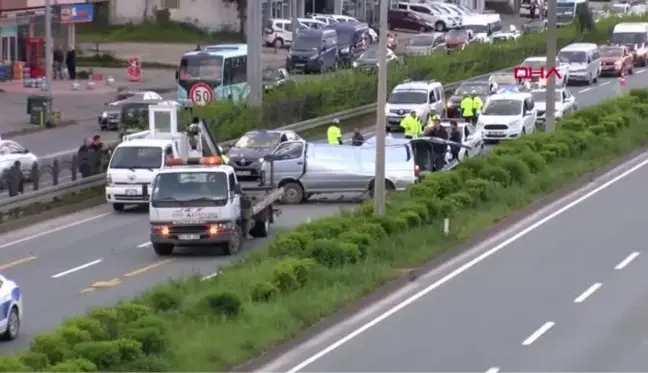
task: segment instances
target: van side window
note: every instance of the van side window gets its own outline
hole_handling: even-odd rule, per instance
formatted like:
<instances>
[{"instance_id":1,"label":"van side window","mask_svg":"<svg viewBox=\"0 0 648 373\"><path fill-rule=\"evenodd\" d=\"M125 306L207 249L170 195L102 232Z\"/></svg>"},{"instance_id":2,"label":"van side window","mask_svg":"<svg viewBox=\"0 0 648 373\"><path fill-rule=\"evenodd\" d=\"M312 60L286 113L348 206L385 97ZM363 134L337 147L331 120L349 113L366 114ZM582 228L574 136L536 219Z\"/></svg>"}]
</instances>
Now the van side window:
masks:
<instances>
[{"instance_id":1,"label":"van side window","mask_svg":"<svg viewBox=\"0 0 648 373\"><path fill-rule=\"evenodd\" d=\"M236 183L236 181L234 175L235 174L229 174L229 178L228 176L229 182L229 188L232 193L233 193Z\"/></svg>"},{"instance_id":2,"label":"van side window","mask_svg":"<svg viewBox=\"0 0 648 373\"><path fill-rule=\"evenodd\" d=\"M293 159L300 158L303 152L303 143L299 142L293 142L289 143L284 143L279 145L273 154L276 161L277 160L288 160Z\"/></svg>"},{"instance_id":3,"label":"van side window","mask_svg":"<svg viewBox=\"0 0 648 373\"><path fill-rule=\"evenodd\" d=\"M173 148L171 146L167 146L165 150L165 158L173 157L174 155Z\"/></svg>"},{"instance_id":4,"label":"van side window","mask_svg":"<svg viewBox=\"0 0 648 373\"><path fill-rule=\"evenodd\" d=\"M593 60L596 61L600 59L600 52L598 49L594 51L592 57Z\"/></svg>"},{"instance_id":5,"label":"van side window","mask_svg":"<svg viewBox=\"0 0 648 373\"><path fill-rule=\"evenodd\" d=\"M433 88L429 93L429 103L433 103L437 102L437 98L435 96L435 91Z\"/></svg>"}]
</instances>

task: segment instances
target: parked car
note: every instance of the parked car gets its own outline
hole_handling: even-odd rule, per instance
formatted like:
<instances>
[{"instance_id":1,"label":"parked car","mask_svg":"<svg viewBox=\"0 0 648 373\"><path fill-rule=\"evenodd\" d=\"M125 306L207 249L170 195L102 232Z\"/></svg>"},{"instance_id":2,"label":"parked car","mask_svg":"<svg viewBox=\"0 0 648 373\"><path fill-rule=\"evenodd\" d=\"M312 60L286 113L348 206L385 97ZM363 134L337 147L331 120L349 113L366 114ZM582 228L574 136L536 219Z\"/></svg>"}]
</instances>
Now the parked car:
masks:
<instances>
[{"instance_id":1,"label":"parked car","mask_svg":"<svg viewBox=\"0 0 648 373\"><path fill-rule=\"evenodd\" d=\"M98 121L101 131L113 130L117 130L122 120L122 109L125 104L137 102L143 102L153 104L162 101L164 98L157 93L152 91L123 91L117 93L117 100L109 103L105 103L103 109L98 117Z\"/></svg>"},{"instance_id":2,"label":"parked car","mask_svg":"<svg viewBox=\"0 0 648 373\"><path fill-rule=\"evenodd\" d=\"M445 37L445 41L446 47L449 51L454 50L461 50L465 48L470 42L473 38L473 34L472 30L468 29L455 29L448 32Z\"/></svg>"},{"instance_id":3,"label":"parked car","mask_svg":"<svg viewBox=\"0 0 648 373\"><path fill-rule=\"evenodd\" d=\"M374 68L379 67L379 47L376 46L368 49L368 50L361 54L357 60L353 62L352 66L355 68L361 68L373 70ZM391 49L387 48L386 56L388 65L391 64L400 64L401 60Z\"/></svg>"},{"instance_id":4,"label":"parked car","mask_svg":"<svg viewBox=\"0 0 648 373\"><path fill-rule=\"evenodd\" d=\"M285 84L290 82L290 76L288 72L285 68L265 68L263 71L263 77L262 75L264 90L267 92L278 86Z\"/></svg>"},{"instance_id":5,"label":"parked car","mask_svg":"<svg viewBox=\"0 0 648 373\"><path fill-rule=\"evenodd\" d=\"M395 9L390 9L388 13L388 28L391 30L401 30L417 32L432 32L435 28L434 23L424 18L421 15L411 11Z\"/></svg>"},{"instance_id":6,"label":"parked car","mask_svg":"<svg viewBox=\"0 0 648 373\"><path fill-rule=\"evenodd\" d=\"M248 132L241 137L232 147L228 149L226 154L229 158L235 170L237 177L244 179L255 179L259 178L264 156L271 154L277 146L284 142L301 140L301 137L293 131L265 130L255 130Z\"/></svg>"},{"instance_id":7,"label":"parked car","mask_svg":"<svg viewBox=\"0 0 648 373\"><path fill-rule=\"evenodd\" d=\"M634 65L633 60L633 56L627 47L622 45L614 46L609 46L605 45L599 47L601 59L601 75L613 75L618 76L632 74Z\"/></svg>"},{"instance_id":8,"label":"parked car","mask_svg":"<svg viewBox=\"0 0 648 373\"><path fill-rule=\"evenodd\" d=\"M409 40L409 42L406 47L405 54L411 56L415 56L428 55L436 51L445 50L445 34L441 33L423 33L412 36Z\"/></svg>"}]
</instances>

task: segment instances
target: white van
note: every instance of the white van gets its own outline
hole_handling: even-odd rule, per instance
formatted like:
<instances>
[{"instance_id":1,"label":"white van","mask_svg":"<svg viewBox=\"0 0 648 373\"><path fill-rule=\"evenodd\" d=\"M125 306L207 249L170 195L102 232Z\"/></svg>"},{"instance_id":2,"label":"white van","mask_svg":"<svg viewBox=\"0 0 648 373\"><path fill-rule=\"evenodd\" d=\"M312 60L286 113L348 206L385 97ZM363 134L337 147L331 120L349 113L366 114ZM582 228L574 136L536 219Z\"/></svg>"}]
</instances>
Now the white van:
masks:
<instances>
[{"instance_id":1,"label":"white van","mask_svg":"<svg viewBox=\"0 0 648 373\"><path fill-rule=\"evenodd\" d=\"M584 83L588 85L598 81L601 74L601 64L599 48L597 44L589 43L574 43L565 47L559 51L558 56L559 60L568 64L569 70L568 78L568 83Z\"/></svg>"},{"instance_id":2,"label":"white van","mask_svg":"<svg viewBox=\"0 0 648 373\"><path fill-rule=\"evenodd\" d=\"M264 41L269 46L273 46L276 48L280 48L291 45L293 41L293 27L292 20L286 19L267 19L264 31ZM301 23L298 23L298 30L307 29L309 28Z\"/></svg>"},{"instance_id":3,"label":"white van","mask_svg":"<svg viewBox=\"0 0 648 373\"><path fill-rule=\"evenodd\" d=\"M493 24L495 20L484 16L486 15L472 15L470 16L465 16L463 19L463 27L467 29L472 30L475 40L483 43L490 42L493 33L498 31L493 29L494 25Z\"/></svg>"},{"instance_id":4,"label":"white van","mask_svg":"<svg viewBox=\"0 0 648 373\"><path fill-rule=\"evenodd\" d=\"M648 23L638 23L619 23L614 28L610 40L610 44L617 45L626 45L634 55L634 64L637 66L646 66L648 63Z\"/></svg>"}]
</instances>

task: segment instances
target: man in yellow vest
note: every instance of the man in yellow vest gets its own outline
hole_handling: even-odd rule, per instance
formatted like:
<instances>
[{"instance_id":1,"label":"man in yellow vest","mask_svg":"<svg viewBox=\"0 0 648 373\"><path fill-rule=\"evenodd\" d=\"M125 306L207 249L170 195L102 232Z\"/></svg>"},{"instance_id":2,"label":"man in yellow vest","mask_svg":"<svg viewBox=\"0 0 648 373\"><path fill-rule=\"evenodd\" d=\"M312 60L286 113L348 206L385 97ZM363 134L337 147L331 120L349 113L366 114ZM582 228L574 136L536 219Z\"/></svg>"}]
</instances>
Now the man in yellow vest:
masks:
<instances>
[{"instance_id":1,"label":"man in yellow vest","mask_svg":"<svg viewBox=\"0 0 648 373\"><path fill-rule=\"evenodd\" d=\"M327 140L328 144L335 145L341 145L343 144L341 131L339 127L339 119L335 118L332 122L330 126L328 127L327 132Z\"/></svg>"},{"instance_id":2,"label":"man in yellow vest","mask_svg":"<svg viewBox=\"0 0 648 373\"><path fill-rule=\"evenodd\" d=\"M420 135L422 132L421 124L417 116L416 111L411 111L409 115L405 117L401 120L400 125L404 130L404 135L406 139L412 139Z\"/></svg>"},{"instance_id":3,"label":"man in yellow vest","mask_svg":"<svg viewBox=\"0 0 648 373\"><path fill-rule=\"evenodd\" d=\"M478 118L481 113L483 107L483 103L482 99L478 96L476 91L473 90L471 93L472 97L473 107L473 115L472 119L473 125L476 125L477 123Z\"/></svg>"},{"instance_id":4,"label":"man in yellow vest","mask_svg":"<svg viewBox=\"0 0 648 373\"><path fill-rule=\"evenodd\" d=\"M429 114L428 118L428 122L426 128L431 127L433 127L435 122L438 120L440 121L441 117L434 111L433 111Z\"/></svg>"},{"instance_id":5,"label":"man in yellow vest","mask_svg":"<svg viewBox=\"0 0 648 373\"><path fill-rule=\"evenodd\" d=\"M460 107L461 115L465 120L469 122L473 120L472 119L474 115L474 105L473 100L470 96L466 94L463 98L460 103Z\"/></svg>"}]
</instances>

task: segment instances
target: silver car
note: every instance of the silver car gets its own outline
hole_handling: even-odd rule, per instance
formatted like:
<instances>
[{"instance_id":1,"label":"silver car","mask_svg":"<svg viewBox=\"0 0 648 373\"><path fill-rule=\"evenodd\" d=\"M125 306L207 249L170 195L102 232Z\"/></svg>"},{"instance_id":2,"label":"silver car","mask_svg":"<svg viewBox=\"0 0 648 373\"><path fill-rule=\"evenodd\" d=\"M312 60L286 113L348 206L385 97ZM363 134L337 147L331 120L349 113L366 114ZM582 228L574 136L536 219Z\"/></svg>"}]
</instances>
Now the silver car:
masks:
<instances>
[{"instance_id":1,"label":"silver car","mask_svg":"<svg viewBox=\"0 0 648 373\"><path fill-rule=\"evenodd\" d=\"M413 35L410 39L405 51L406 55L413 56L417 56L428 55L436 51L443 51L445 48L445 34L441 33L420 33L422 34Z\"/></svg>"}]
</instances>

